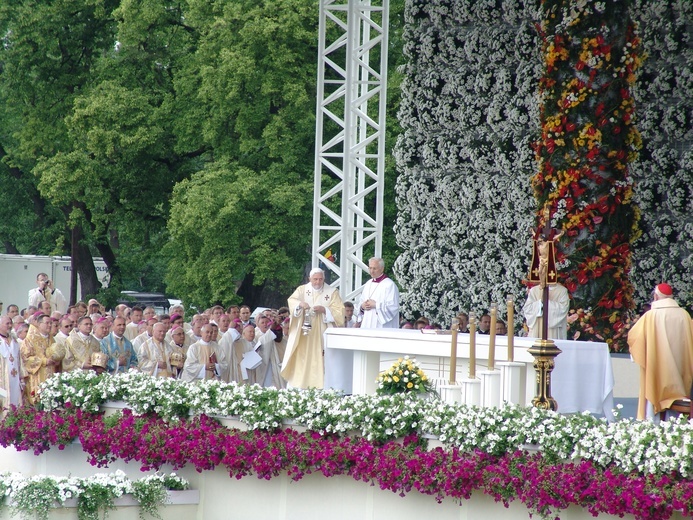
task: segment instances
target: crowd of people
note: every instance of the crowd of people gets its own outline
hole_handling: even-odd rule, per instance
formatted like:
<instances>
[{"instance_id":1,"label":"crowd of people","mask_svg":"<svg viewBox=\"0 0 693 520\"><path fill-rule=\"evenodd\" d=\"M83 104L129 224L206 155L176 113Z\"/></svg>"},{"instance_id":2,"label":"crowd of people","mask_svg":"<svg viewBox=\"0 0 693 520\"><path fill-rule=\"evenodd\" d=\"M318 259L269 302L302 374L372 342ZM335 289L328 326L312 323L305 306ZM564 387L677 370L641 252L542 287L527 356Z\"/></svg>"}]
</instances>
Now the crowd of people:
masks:
<instances>
[{"instance_id":1,"label":"crowd of people","mask_svg":"<svg viewBox=\"0 0 693 520\"><path fill-rule=\"evenodd\" d=\"M283 388L288 385L303 388L323 386L322 335L318 332L328 327L392 326L399 323L399 300L395 284L384 275L382 260L376 258L377 286L368 292L369 297L355 307L353 302L342 303L339 292L324 284L324 274L320 269L311 271L311 281L320 287L289 299L289 307L263 310L251 318L251 309L248 305L214 306L186 320L183 306L172 306L167 313L159 313L153 308L120 304L109 312L95 299L67 306L64 298L45 273L37 275L37 287L30 291L26 309L12 303L0 318L0 400L6 409L10 405L35 404L40 383L57 373L83 369L112 375L134 369L157 377L172 377L187 381L213 378L225 381ZM320 355L307 343L306 339L316 340ZM323 297L329 294L334 300L323 306ZM310 339L307 334L312 326L315 330ZM308 375L303 379L297 376L299 371Z\"/></svg>"},{"instance_id":2,"label":"crowd of people","mask_svg":"<svg viewBox=\"0 0 693 520\"><path fill-rule=\"evenodd\" d=\"M370 279L365 285L357 302L343 302L337 289L325 284L324 272L318 268L311 270L308 283L298 287L288 299L288 306L275 309L265 309L252 316L248 305L213 306L186 321L183 306L172 306L167 313L157 313L154 308L120 304L109 312L95 299L65 307L65 299L42 272L37 277L37 288L30 291L26 309L12 303L0 318L0 411L12 405L35 404L40 383L57 373L84 370L114 374L136 369L156 377L172 377L187 381L210 379L280 388L310 388L341 387L334 374L325 374L326 363L339 367L344 351L323 348L327 327L398 328L424 329L440 327L423 317L414 322L400 321L398 289L385 273L383 259L373 258L369 262ZM661 411L677 399L688 395L693 377L693 327L688 313L677 305L667 284L659 284L653 294L652 309L630 330L629 341L634 360L642 367L639 419ZM557 298L550 298L548 322L549 337L565 339L567 310L561 284L557 284ZM538 295L533 298L530 292L524 311L531 337L539 337L533 331L543 311ZM477 334L489 334L492 320L488 313L478 319ZM457 315L459 332L469 332L467 313ZM504 336L508 331L503 320L496 320L495 333ZM665 363L648 363L666 350L672 352ZM657 380L676 380L663 389Z\"/></svg>"},{"instance_id":3,"label":"crowd of people","mask_svg":"<svg viewBox=\"0 0 693 520\"><path fill-rule=\"evenodd\" d=\"M132 370L142 371L157 377L173 377L188 381L216 378L224 381L275 387L322 388L336 382L325 379L325 356L332 357L332 367L339 364L339 352L324 352L324 333L327 327L428 329L441 327L422 317L412 323L400 319L398 286L386 275L383 259L373 258L368 261L371 278L364 286L359 301L343 303L338 290L324 283L324 272L318 268L311 270L307 284L299 286L288 299L288 306L277 309L266 309L251 318L251 309L246 305L223 307L217 304L186 321L184 307L172 306L167 313L157 313L153 307L142 307L120 304L109 312L95 299L70 305L45 273L38 273L36 287L29 291L27 308L21 309L12 303L0 320L0 397L6 405L35 404L40 384L55 373L84 370L114 374ZM491 317L486 313L479 320L477 330L481 335L490 333ZM468 316L462 312L458 317L460 332L468 332ZM496 334L507 334L505 323L500 319L496 323Z\"/></svg>"}]
</instances>

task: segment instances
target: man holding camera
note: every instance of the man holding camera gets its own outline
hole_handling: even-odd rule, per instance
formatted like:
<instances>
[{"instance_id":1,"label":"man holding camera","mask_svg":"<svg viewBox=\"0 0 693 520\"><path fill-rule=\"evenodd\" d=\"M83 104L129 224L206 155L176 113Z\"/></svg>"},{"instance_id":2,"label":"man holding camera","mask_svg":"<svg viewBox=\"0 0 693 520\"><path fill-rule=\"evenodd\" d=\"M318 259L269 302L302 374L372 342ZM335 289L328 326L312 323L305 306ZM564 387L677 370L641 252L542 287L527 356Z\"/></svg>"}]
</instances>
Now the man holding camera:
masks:
<instances>
[{"instance_id":1,"label":"man holding camera","mask_svg":"<svg viewBox=\"0 0 693 520\"><path fill-rule=\"evenodd\" d=\"M47 274L40 272L37 276L37 287L29 291L28 296L28 305L40 308L41 302L48 301L51 306L51 312L57 311L64 315L67 310L68 302L60 290L54 287Z\"/></svg>"}]
</instances>

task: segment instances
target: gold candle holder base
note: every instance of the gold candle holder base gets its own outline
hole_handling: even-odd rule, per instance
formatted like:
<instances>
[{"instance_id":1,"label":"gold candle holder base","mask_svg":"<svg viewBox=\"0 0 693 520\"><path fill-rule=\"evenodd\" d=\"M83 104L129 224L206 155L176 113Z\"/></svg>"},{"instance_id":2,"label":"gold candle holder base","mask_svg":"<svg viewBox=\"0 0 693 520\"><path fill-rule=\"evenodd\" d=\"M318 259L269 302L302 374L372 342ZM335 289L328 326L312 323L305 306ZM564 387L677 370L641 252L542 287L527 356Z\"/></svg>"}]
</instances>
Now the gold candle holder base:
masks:
<instances>
[{"instance_id":1,"label":"gold candle holder base","mask_svg":"<svg viewBox=\"0 0 693 520\"><path fill-rule=\"evenodd\" d=\"M536 395L532 400L532 405L537 408L548 410L557 411L558 407L557 401L551 395L551 373L555 365L554 361L555 357L561 353L561 349L557 348L552 340L545 340L537 339L528 352L534 357L534 361L533 365L536 373Z\"/></svg>"}]
</instances>

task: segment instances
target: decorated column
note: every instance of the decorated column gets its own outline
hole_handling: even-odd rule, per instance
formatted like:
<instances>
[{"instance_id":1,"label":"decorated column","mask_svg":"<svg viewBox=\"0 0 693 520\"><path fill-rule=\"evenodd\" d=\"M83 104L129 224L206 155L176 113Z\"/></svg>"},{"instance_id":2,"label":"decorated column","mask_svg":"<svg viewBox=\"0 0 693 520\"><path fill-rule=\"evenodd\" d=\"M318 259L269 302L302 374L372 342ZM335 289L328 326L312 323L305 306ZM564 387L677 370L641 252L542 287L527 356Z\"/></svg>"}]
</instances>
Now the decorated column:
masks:
<instances>
[{"instance_id":1,"label":"decorated column","mask_svg":"<svg viewBox=\"0 0 693 520\"><path fill-rule=\"evenodd\" d=\"M550 227L562 230L565 234L556 255L561 281L572 295L573 303L569 319L569 339L607 341L615 351L624 349L629 312L633 307L633 290L628 277L631 260L631 245L638 235L638 210L632 203L633 187L628 168L641 146L640 135L633 124L634 106L630 89L640 62L637 33L628 16L628 2L620 0L604 2L557 0L544 0L540 30L543 41L544 73L540 81L541 139L535 144L539 171L532 180L538 204L537 226L547 225L544 213L548 210Z\"/></svg>"}]
</instances>

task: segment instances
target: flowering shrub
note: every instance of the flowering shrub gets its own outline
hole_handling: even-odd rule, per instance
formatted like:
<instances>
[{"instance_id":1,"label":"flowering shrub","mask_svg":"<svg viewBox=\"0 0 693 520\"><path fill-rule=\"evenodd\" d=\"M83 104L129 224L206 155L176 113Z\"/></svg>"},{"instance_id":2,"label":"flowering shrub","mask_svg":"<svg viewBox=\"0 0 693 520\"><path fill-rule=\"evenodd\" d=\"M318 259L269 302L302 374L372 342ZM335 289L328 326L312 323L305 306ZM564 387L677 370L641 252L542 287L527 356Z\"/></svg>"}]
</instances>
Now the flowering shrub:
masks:
<instances>
[{"instance_id":1,"label":"flowering shrub","mask_svg":"<svg viewBox=\"0 0 693 520\"><path fill-rule=\"evenodd\" d=\"M566 417L536 409L505 408L467 409L432 401L410 401L425 410L421 427L451 435L446 449L425 450L425 440L411 433L402 442L372 442L357 436L340 436L318 432L300 433L292 430L252 431L228 430L206 415L171 423L152 415L135 417L129 410L104 420L102 415L82 413L78 436L93 465L106 465L116 459L139 462L144 470L157 469L168 463L175 469L189 464L200 472L223 466L233 479L253 475L266 480L284 473L294 480L315 472L327 477L345 475L360 481L377 483L380 488L404 495L413 490L433 496L438 502L445 498L468 499L477 490L505 503L520 499L531 511L548 517L572 504L584 507L592 514L632 515L644 520L669 518L676 509L689 517L693 512L693 487L690 451L693 429L687 422L672 422L658 426L645 422L620 421L612 425L584 414ZM63 420L75 410L31 413L44 424ZM643 463L639 468L624 466L619 457L630 452ZM521 448L526 443L541 445L541 453L529 453ZM0 424L3 446L13 442L5 433L4 422ZM59 495L52 487L47 492L54 497ZM23 434L24 450L30 438ZM20 412L12 409L8 418ZM0 480L0 489L7 484Z\"/></svg>"},{"instance_id":2,"label":"flowering shrub","mask_svg":"<svg viewBox=\"0 0 693 520\"><path fill-rule=\"evenodd\" d=\"M430 381L426 375L416 362L416 359L410 359L408 355L399 359L387 370L379 374L377 381L378 385L377 390L377 394L416 393L426 393L432 391L432 386Z\"/></svg>"},{"instance_id":3,"label":"flowering shrub","mask_svg":"<svg viewBox=\"0 0 693 520\"><path fill-rule=\"evenodd\" d=\"M114 502L116 498L128 493L133 494L143 510L158 517L158 506L164 504L167 496L166 490L180 490L189 488L187 481L174 474L166 475L151 475L131 482L121 470L108 474L96 474L86 478L48 476L44 475L25 477L17 473L0 474L0 508L5 497L13 513L18 513L26 520L32 519L46 520L50 509L59 505L65 506L68 500L76 499L78 516L79 520L96 520L100 518L99 511L103 511L105 516L110 510L115 508Z\"/></svg>"}]
</instances>

